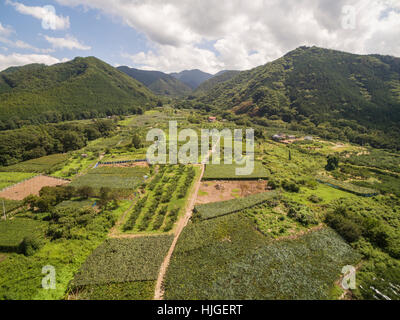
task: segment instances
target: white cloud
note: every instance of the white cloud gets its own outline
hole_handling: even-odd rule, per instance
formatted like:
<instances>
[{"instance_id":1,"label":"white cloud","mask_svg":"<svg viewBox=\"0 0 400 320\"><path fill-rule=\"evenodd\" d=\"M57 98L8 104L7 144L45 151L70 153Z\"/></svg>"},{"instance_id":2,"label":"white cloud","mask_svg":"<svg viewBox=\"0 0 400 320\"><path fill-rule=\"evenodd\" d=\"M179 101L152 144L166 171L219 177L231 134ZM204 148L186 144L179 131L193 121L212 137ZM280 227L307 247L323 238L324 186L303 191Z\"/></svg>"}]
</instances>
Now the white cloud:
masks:
<instances>
[{"instance_id":1,"label":"white cloud","mask_svg":"<svg viewBox=\"0 0 400 320\"><path fill-rule=\"evenodd\" d=\"M2 43L12 48L21 49L31 50L37 53L47 53L54 52L54 49L45 49L37 48L23 41L19 40L14 41L7 38L3 37L0 36L0 43Z\"/></svg>"},{"instance_id":2,"label":"white cloud","mask_svg":"<svg viewBox=\"0 0 400 320\"><path fill-rule=\"evenodd\" d=\"M10 34L14 32L14 31L11 27L5 26L2 25L0 21L0 36L8 37Z\"/></svg>"},{"instance_id":3,"label":"white cloud","mask_svg":"<svg viewBox=\"0 0 400 320\"><path fill-rule=\"evenodd\" d=\"M156 45L153 51L146 52L141 52L135 55L123 54L123 56L130 59L134 65L139 65L141 69L150 70L161 70L165 72L174 72L186 69L190 66L206 71L210 70L212 71L221 69L223 65L212 51L201 49L188 45L178 47L167 45Z\"/></svg>"},{"instance_id":4,"label":"white cloud","mask_svg":"<svg viewBox=\"0 0 400 320\"><path fill-rule=\"evenodd\" d=\"M8 55L4 55L0 54L0 71L12 66L20 66L28 64L36 63L40 63L48 65L53 65L51 64L59 63L65 61L65 59L61 60L58 59L49 55L31 54L22 54L15 53Z\"/></svg>"},{"instance_id":5,"label":"white cloud","mask_svg":"<svg viewBox=\"0 0 400 320\"><path fill-rule=\"evenodd\" d=\"M72 50L72 49L85 50L89 50L92 48L89 46L87 46L79 42L77 39L70 35L68 35L64 38L58 38L54 37L44 36L47 41L51 44L52 44L53 48L63 49L67 49Z\"/></svg>"},{"instance_id":6,"label":"white cloud","mask_svg":"<svg viewBox=\"0 0 400 320\"><path fill-rule=\"evenodd\" d=\"M27 6L21 3L17 2L13 2L9 0L6 0L6 3L14 6L17 11L22 14L29 15L33 17L42 21L52 22L48 24L48 28L54 30L60 30L69 29L70 25L69 17L60 16L50 10L46 9L46 7L32 6Z\"/></svg>"},{"instance_id":7,"label":"white cloud","mask_svg":"<svg viewBox=\"0 0 400 320\"><path fill-rule=\"evenodd\" d=\"M362 54L379 53L400 56L400 39L398 35L400 28L400 2L396 0L255 0L248 1L238 0L118 0L55 0L60 4L70 6L82 5L87 9L97 9L146 35L149 40L151 50L130 56L134 63L148 68L170 71L197 67L209 72L215 72L221 69L247 69L277 58L301 45L313 45ZM344 15L343 8L346 4L354 7L355 29L345 28L343 23ZM212 43L211 47L203 47L203 43Z\"/></svg>"}]
</instances>

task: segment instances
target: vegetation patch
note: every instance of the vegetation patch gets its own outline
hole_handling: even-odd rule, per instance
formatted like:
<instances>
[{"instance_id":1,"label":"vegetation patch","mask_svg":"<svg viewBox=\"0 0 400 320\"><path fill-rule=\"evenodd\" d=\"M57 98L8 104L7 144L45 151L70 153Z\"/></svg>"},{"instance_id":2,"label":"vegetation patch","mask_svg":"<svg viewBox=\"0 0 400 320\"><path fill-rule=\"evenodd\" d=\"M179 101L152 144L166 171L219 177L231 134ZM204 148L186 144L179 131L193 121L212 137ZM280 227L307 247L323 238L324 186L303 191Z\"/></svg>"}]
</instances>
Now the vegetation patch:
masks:
<instances>
[{"instance_id":1,"label":"vegetation patch","mask_svg":"<svg viewBox=\"0 0 400 320\"><path fill-rule=\"evenodd\" d=\"M149 169L140 167L130 168L104 167L100 168L92 169L85 175L76 178L71 184L71 186L78 187L89 186L96 190L100 189L102 187L108 187L114 189L134 189L140 184L144 182L144 177L149 175Z\"/></svg>"},{"instance_id":2,"label":"vegetation patch","mask_svg":"<svg viewBox=\"0 0 400 320\"><path fill-rule=\"evenodd\" d=\"M157 281L131 281L133 282L115 283L111 283L100 285L88 285L78 289L78 291L72 294L71 297L72 299L83 300L130 300L128 301L137 300L152 300L154 295L154 289Z\"/></svg>"},{"instance_id":3,"label":"vegetation patch","mask_svg":"<svg viewBox=\"0 0 400 320\"><path fill-rule=\"evenodd\" d=\"M18 252L20 245L25 237L31 236L43 238L45 229L47 224L46 223L29 219L12 219L14 220L0 221L0 251L5 252Z\"/></svg>"},{"instance_id":4,"label":"vegetation patch","mask_svg":"<svg viewBox=\"0 0 400 320\"><path fill-rule=\"evenodd\" d=\"M343 239L330 229L325 229L313 232L295 240L271 241L256 230L253 223L240 213L192 224L185 228L177 244L167 274L165 284L165 299L171 300L256 299L328 299L335 280L339 278L342 267L346 265L356 263L360 257Z\"/></svg>"},{"instance_id":5,"label":"vegetation patch","mask_svg":"<svg viewBox=\"0 0 400 320\"><path fill-rule=\"evenodd\" d=\"M11 212L23 206L23 201L0 198L0 212L3 213L3 205L4 203L4 208L6 212L7 213Z\"/></svg>"},{"instance_id":6,"label":"vegetation patch","mask_svg":"<svg viewBox=\"0 0 400 320\"><path fill-rule=\"evenodd\" d=\"M160 266L172 242L173 237L168 235L163 236L149 237L143 237L132 239L107 239L101 246L97 248L84 264L79 272L74 279L73 284L74 287L97 284L118 283L124 282L156 280Z\"/></svg>"},{"instance_id":7,"label":"vegetation patch","mask_svg":"<svg viewBox=\"0 0 400 320\"><path fill-rule=\"evenodd\" d=\"M241 211L244 209L252 207L273 199L278 196L278 192L266 192L257 194L248 197L235 199L221 202L210 203L202 205L195 206L194 210L196 215L202 220L211 219L221 216L230 214Z\"/></svg>"}]
</instances>

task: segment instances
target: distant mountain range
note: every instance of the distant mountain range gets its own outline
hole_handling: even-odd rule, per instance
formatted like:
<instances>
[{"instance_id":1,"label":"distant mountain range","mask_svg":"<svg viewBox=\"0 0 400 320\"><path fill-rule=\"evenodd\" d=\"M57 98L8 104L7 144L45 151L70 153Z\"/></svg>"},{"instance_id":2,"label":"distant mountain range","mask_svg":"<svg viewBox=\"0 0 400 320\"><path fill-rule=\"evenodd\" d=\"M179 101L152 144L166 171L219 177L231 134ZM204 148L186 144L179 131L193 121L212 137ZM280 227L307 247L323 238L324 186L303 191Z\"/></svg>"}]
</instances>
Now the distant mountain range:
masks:
<instances>
[{"instance_id":1,"label":"distant mountain range","mask_svg":"<svg viewBox=\"0 0 400 320\"><path fill-rule=\"evenodd\" d=\"M139 107L144 108L155 105L157 100L153 93L144 85L95 57L77 58L71 61L50 66L39 64L32 64L20 67L12 67L0 72L0 129L11 129L16 126L29 123L57 122L64 120L83 119L116 114L135 113Z\"/></svg>"},{"instance_id":2,"label":"distant mountain range","mask_svg":"<svg viewBox=\"0 0 400 320\"><path fill-rule=\"evenodd\" d=\"M184 83L172 76L162 72L156 71L148 71L131 68L124 66L116 68L145 85L157 95L176 96L184 96L189 94L192 92L192 88L191 88Z\"/></svg>"},{"instance_id":3,"label":"distant mountain range","mask_svg":"<svg viewBox=\"0 0 400 320\"><path fill-rule=\"evenodd\" d=\"M194 70L187 70L177 73L171 73L171 77L172 76L177 79L184 83L194 90L201 84L206 81L212 78L213 76L212 74L206 73L200 70L196 69Z\"/></svg>"},{"instance_id":4,"label":"distant mountain range","mask_svg":"<svg viewBox=\"0 0 400 320\"><path fill-rule=\"evenodd\" d=\"M156 94L160 95L180 97L186 96L196 92L200 88L201 93L209 89L216 84L229 80L233 74L239 73L236 71L222 71L214 75L198 70L186 70L179 73L174 73L168 74L158 71L149 71L132 68L125 66L120 66L118 69L135 79L141 82Z\"/></svg>"}]
</instances>

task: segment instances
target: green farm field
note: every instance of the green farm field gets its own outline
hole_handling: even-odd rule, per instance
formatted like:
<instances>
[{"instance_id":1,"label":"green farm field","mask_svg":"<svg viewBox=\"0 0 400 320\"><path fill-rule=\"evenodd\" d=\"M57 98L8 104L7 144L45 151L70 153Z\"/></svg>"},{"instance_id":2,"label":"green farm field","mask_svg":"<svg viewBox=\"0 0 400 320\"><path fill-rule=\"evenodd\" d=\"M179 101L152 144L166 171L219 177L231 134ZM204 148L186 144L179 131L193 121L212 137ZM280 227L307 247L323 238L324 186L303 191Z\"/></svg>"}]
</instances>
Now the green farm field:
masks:
<instances>
[{"instance_id":1,"label":"green farm field","mask_svg":"<svg viewBox=\"0 0 400 320\"><path fill-rule=\"evenodd\" d=\"M159 171L147 185L145 195L138 201L129 214L120 231L130 234L137 233L156 234L173 230L175 224L184 213L185 206L194 183L198 178L200 171L198 167L168 166L160 169Z\"/></svg>"},{"instance_id":2,"label":"green farm field","mask_svg":"<svg viewBox=\"0 0 400 320\"><path fill-rule=\"evenodd\" d=\"M144 176L149 175L149 170L146 168L141 168L137 167L133 168L124 168L102 167L90 170L87 174L75 178L71 184L71 186L77 187L88 186L98 190L102 187L108 187L114 189L135 189L139 184L144 182Z\"/></svg>"},{"instance_id":3,"label":"green farm field","mask_svg":"<svg viewBox=\"0 0 400 320\"><path fill-rule=\"evenodd\" d=\"M34 177L37 174L32 173L16 172L0 172L0 190L13 185L27 179Z\"/></svg>"},{"instance_id":4,"label":"green farm field","mask_svg":"<svg viewBox=\"0 0 400 320\"><path fill-rule=\"evenodd\" d=\"M194 210L201 220L211 219L244 210L244 209L253 207L278 197L280 195L276 192L263 192L265 193L260 193L243 198L239 198L227 201L210 203L196 206Z\"/></svg>"},{"instance_id":5,"label":"green farm field","mask_svg":"<svg viewBox=\"0 0 400 320\"><path fill-rule=\"evenodd\" d=\"M203 180L237 180L244 179L242 180L261 179L266 179L268 176L268 172L263 166L260 162L254 161L254 168L253 172L249 175L239 175L235 172L237 168L244 168L244 166L240 166L235 164L230 165L226 164L216 165L210 164L206 166L205 174L204 175Z\"/></svg>"},{"instance_id":6,"label":"green farm field","mask_svg":"<svg viewBox=\"0 0 400 320\"><path fill-rule=\"evenodd\" d=\"M47 224L44 222L36 221L28 219L12 219L14 220L0 221L0 251L5 252L17 252L19 246L23 239L27 236L42 236L45 228Z\"/></svg>"},{"instance_id":7,"label":"green farm field","mask_svg":"<svg viewBox=\"0 0 400 320\"><path fill-rule=\"evenodd\" d=\"M118 283L136 281L147 281L156 280L159 268L164 257L172 242L172 236L164 235L166 236L142 237L134 239L109 239L96 249L88 259L74 278L73 285L77 287L96 284Z\"/></svg>"},{"instance_id":8,"label":"green farm field","mask_svg":"<svg viewBox=\"0 0 400 320\"><path fill-rule=\"evenodd\" d=\"M274 242L257 231L253 223L241 214L234 214L227 216L192 224L185 229L177 245L167 274L165 286L165 296L167 300L216 299L263 299L329 299L335 281L339 276L343 265L357 263L361 257L343 239L330 229L325 229L313 232L295 240L285 240Z\"/></svg>"},{"instance_id":9,"label":"green farm field","mask_svg":"<svg viewBox=\"0 0 400 320\"><path fill-rule=\"evenodd\" d=\"M0 171L7 172L14 172L35 173L49 173L57 167L62 165L66 161L68 160L68 154L55 154L35 159L34 159L23 162L10 166L4 167L0 167Z\"/></svg>"}]
</instances>

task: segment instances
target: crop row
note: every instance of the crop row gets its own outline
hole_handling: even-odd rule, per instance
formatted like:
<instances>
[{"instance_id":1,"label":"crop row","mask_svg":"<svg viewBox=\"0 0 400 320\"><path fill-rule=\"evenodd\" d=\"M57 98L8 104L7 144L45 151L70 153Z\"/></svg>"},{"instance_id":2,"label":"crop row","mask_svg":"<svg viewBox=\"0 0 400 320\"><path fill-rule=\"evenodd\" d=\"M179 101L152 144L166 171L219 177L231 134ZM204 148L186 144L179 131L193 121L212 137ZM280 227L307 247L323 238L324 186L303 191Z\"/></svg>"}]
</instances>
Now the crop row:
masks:
<instances>
[{"instance_id":1,"label":"crop row","mask_svg":"<svg viewBox=\"0 0 400 320\"><path fill-rule=\"evenodd\" d=\"M169 208L172 201L176 201L184 188L186 195L188 183L190 185L193 179L195 172L193 168L185 169L185 166L169 167L161 168L159 172L148 185L146 189L148 192L145 198L139 201L133 210L128 220L124 226L124 231L128 231L137 228L138 231L144 231L148 230L157 231L161 230L166 231L170 231L178 218L180 207Z\"/></svg>"},{"instance_id":2,"label":"crop row","mask_svg":"<svg viewBox=\"0 0 400 320\"><path fill-rule=\"evenodd\" d=\"M148 169L146 168L141 168L137 167L133 168L100 167L89 171L89 173L85 175L76 178L71 184L71 186L78 187L89 186L95 189L98 189L102 187L110 187L114 189L135 189L138 185L144 181L144 177L149 174Z\"/></svg>"},{"instance_id":3,"label":"crop row","mask_svg":"<svg viewBox=\"0 0 400 320\"><path fill-rule=\"evenodd\" d=\"M169 300L189 299L194 300L210 300L217 299L226 300L237 299L241 300L264 299L268 300L283 299L295 300L310 299L328 299L335 280L339 277L343 265L354 265L358 262L359 256L343 239L330 229L325 229L314 232L295 240L270 241L258 232L254 227L251 220L240 214L226 216L191 224L184 229L170 262L165 281L165 290L164 299Z\"/></svg>"},{"instance_id":4,"label":"crop row","mask_svg":"<svg viewBox=\"0 0 400 320\"><path fill-rule=\"evenodd\" d=\"M83 265L73 281L73 286L81 286L97 284L115 283L119 283L131 281L147 281L157 279L160 266L172 242L173 237L166 235L153 237L143 237L132 239L108 239L92 253Z\"/></svg>"},{"instance_id":5,"label":"crop row","mask_svg":"<svg viewBox=\"0 0 400 320\"><path fill-rule=\"evenodd\" d=\"M189 189L196 174L194 168L192 167L191 166L188 170L187 174L183 183L179 188L177 192L177 197L180 199L184 198L186 195Z\"/></svg>"}]
</instances>

